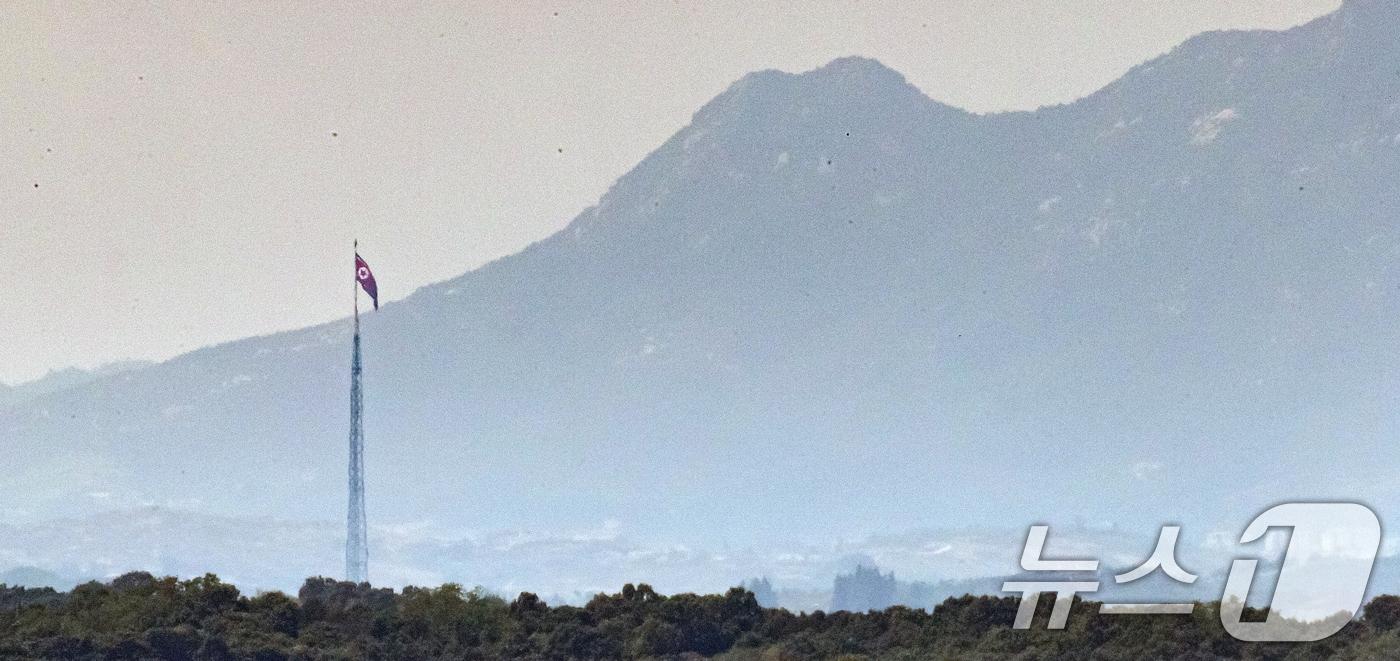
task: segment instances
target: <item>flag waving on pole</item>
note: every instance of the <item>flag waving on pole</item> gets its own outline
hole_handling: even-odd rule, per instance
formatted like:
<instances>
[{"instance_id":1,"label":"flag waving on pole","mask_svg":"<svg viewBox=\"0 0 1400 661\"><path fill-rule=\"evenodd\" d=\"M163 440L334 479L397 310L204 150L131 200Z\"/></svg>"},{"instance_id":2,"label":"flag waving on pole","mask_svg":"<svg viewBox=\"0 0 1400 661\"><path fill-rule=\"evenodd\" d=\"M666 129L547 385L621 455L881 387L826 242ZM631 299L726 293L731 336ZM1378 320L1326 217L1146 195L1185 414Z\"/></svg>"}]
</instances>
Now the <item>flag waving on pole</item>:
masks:
<instances>
[{"instance_id":1,"label":"flag waving on pole","mask_svg":"<svg viewBox=\"0 0 1400 661\"><path fill-rule=\"evenodd\" d=\"M367 263L357 254L355 255L356 269L356 279L360 285L373 301L375 310L378 310L377 285L375 279Z\"/></svg>"}]
</instances>

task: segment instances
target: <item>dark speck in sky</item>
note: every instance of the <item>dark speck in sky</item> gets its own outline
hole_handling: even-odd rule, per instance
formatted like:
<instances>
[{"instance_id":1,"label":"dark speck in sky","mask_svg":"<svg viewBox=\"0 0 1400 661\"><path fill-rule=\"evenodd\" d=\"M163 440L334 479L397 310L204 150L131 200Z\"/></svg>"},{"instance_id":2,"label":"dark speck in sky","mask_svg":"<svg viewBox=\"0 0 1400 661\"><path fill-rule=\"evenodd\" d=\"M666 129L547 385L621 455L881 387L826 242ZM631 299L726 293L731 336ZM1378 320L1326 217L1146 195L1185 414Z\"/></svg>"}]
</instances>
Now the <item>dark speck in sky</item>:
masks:
<instances>
[{"instance_id":1,"label":"dark speck in sky","mask_svg":"<svg viewBox=\"0 0 1400 661\"><path fill-rule=\"evenodd\" d=\"M336 132L331 132L331 136L334 137L338 137L338 133Z\"/></svg>"}]
</instances>

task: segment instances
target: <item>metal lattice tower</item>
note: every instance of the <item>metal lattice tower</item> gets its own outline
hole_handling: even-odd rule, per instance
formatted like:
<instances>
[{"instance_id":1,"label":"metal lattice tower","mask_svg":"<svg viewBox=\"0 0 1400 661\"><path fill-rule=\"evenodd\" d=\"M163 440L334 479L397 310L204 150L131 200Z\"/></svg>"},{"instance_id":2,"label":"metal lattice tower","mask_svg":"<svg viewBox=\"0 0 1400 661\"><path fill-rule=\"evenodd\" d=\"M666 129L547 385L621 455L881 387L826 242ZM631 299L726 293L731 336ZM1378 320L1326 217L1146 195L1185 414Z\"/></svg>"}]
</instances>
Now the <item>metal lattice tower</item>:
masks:
<instances>
[{"instance_id":1,"label":"metal lattice tower","mask_svg":"<svg viewBox=\"0 0 1400 661\"><path fill-rule=\"evenodd\" d=\"M358 583L367 581L368 552L363 457L364 442L362 421L361 356L361 343L359 330L358 307L356 302L355 323L351 372L351 422L349 438L348 505L345 569L345 577L347 581Z\"/></svg>"}]
</instances>

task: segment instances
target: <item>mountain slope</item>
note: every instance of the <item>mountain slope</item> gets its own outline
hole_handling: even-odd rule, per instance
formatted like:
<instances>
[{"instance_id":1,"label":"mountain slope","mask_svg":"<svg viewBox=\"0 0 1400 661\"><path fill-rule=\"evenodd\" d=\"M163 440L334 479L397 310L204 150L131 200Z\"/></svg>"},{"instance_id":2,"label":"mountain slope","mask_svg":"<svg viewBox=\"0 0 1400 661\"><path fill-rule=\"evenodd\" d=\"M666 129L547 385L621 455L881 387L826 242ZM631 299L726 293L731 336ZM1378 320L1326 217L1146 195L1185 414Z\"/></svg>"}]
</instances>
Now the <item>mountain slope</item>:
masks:
<instances>
[{"instance_id":1,"label":"mountain slope","mask_svg":"<svg viewBox=\"0 0 1400 661\"><path fill-rule=\"evenodd\" d=\"M1394 504L1396 405L1400 232L1400 47L1388 36L1400 23L1393 4L1349 1L1340 12L1286 32L1211 33L1195 38L1082 101L1029 113L976 116L934 102L877 62L851 57L799 76L766 70L741 79L559 233L515 255L417 293L364 318L370 515L379 521L431 521L447 527L560 527L615 519L656 538L747 543L768 538L822 538L920 525L1015 524L1080 517L1147 526L1175 519L1236 527L1277 498L1347 497ZM149 502L225 514L339 518L343 507L349 324L345 322L217 346L0 410L0 444L16 461L0 481L13 516L39 518Z\"/></svg>"},{"instance_id":2,"label":"mountain slope","mask_svg":"<svg viewBox=\"0 0 1400 661\"><path fill-rule=\"evenodd\" d=\"M148 361L125 361L98 366L90 370L71 367L51 371L44 376L34 380L12 386L0 383L0 407L12 406L21 402L58 391L83 385L102 378L125 371L146 367L152 364Z\"/></svg>"}]
</instances>

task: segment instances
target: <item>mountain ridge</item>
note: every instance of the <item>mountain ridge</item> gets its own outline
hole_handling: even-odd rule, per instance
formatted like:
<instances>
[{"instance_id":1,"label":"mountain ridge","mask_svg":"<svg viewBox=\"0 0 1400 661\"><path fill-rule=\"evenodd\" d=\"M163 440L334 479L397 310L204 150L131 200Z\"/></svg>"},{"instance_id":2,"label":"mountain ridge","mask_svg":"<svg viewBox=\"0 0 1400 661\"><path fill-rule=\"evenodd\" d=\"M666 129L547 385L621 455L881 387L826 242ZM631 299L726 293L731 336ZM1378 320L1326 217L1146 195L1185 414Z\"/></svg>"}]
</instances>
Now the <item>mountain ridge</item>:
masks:
<instances>
[{"instance_id":1,"label":"mountain ridge","mask_svg":"<svg viewBox=\"0 0 1400 661\"><path fill-rule=\"evenodd\" d=\"M1397 84L1382 68L1398 59L1396 46L1372 41L1340 12L1270 38L1295 55L1350 42L1387 56L1368 70L1343 47L1317 71L1161 76L1159 69L1268 61L1274 52L1235 52L1234 37L1187 41L1211 52L1205 61L1180 47L1077 102L1032 112L976 115L934 101L874 60L847 57L807 73L756 72L734 83L558 233L463 275L424 287L364 318L371 516L457 527L514 524L545 529L613 517L661 539L828 538L942 522L1025 521L1077 516L1136 524L1191 516L1228 524L1280 496L1347 495L1336 483L1297 474L1297 465L1349 467L1356 493L1387 503L1397 495L1383 485L1384 439L1397 425L1385 394L1398 366L1388 354L1396 277L1385 267L1397 244L1393 223ZM149 368L0 411L5 448L25 458L0 484L33 517L69 515L120 503L173 503L211 512L334 518L342 507L349 324L343 320L204 348ZM1328 66L1356 75L1333 85ZM1250 503L1217 504L1243 489Z\"/></svg>"}]
</instances>

